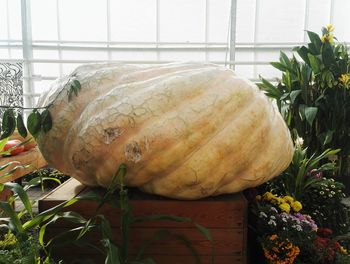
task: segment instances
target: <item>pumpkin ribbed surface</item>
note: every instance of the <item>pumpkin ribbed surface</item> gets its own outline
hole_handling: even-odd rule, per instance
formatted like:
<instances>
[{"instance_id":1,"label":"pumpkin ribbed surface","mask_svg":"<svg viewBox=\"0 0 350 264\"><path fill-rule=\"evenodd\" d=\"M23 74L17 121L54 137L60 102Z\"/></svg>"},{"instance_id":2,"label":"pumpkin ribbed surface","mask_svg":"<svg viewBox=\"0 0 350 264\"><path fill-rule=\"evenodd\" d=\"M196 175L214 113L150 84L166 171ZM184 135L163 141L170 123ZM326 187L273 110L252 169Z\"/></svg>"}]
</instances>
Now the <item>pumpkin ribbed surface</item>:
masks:
<instances>
[{"instance_id":1,"label":"pumpkin ribbed surface","mask_svg":"<svg viewBox=\"0 0 350 264\"><path fill-rule=\"evenodd\" d=\"M136 186L147 192L180 199L195 199L217 194L236 192L249 187L258 185L277 175L289 165L293 152L293 146L288 129L280 115L254 84L236 75L233 71L211 64L187 63L176 63L150 66L136 66L120 64L102 64L79 66L74 73L82 86L81 92L68 103L66 90L61 93L50 108L54 127L47 133L41 133L37 141L43 155L50 164L87 185L108 186L119 164L124 162L129 170L126 179L127 186ZM40 97L39 106L48 105L62 89L68 90L67 77L56 81L48 93Z\"/></svg>"}]
</instances>

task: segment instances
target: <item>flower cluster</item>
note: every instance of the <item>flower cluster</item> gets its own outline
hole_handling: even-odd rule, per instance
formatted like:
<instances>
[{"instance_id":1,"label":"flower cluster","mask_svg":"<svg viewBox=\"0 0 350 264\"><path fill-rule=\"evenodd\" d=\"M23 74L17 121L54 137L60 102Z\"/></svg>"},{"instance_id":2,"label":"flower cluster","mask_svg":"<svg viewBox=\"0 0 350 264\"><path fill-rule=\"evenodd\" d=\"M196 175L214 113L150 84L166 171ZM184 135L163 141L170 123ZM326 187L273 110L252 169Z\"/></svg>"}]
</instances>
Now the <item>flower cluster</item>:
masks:
<instances>
[{"instance_id":1,"label":"flower cluster","mask_svg":"<svg viewBox=\"0 0 350 264\"><path fill-rule=\"evenodd\" d=\"M268 260L270 264L290 264L294 263L295 258L299 255L300 251L299 247L295 245L287 238L280 238L278 235L274 234L267 237L263 243L262 241L264 255L267 260Z\"/></svg>"},{"instance_id":2,"label":"flower cluster","mask_svg":"<svg viewBox=\"0 0 350 264\"><path fill-rule=\"evenodd\" d=\"M318 235L314 243L314 247L316 252L317 257L319 258L322 263L334 263L337 254L347 255L348 257L348 253L346 249L340 245L340 243L336 240L331 238L332 234L333 234L332 230L325 228L320 228L318 231Z\"/></svg>"},{"instance_id":3,"label":"flower cluster","mask_svg":"<svg viewBox=\"0 0 350 264\"><path fill-rule=\"evenodd\" d=\"M334 37L334 36L331 32L335 31L334 30L334 26L331 24L327 25L324 29L323 27L323 36L321 37L321 41L324 42L333 43Z\"/></svg>"},{"instance_id":4,"label":"flower cluster","mask_svg":"<svg viewBox=\"0 0 350 264\"><path fill-rule=\"evenodd\" d=\"M259 200L263 200L271 203L278 206L281 210L285 212L290 213L291 209L295 212L297 213L298 212L302 209L302 204L298 201L294 200L294 198L290 196L285 196L282 198L272 194L271 192L266 192L262 197L258 195L256 198L259 202Z\"/></svg>"},{"instance_id":5,"label":"flower cluster","mask_svg":"<svg viewBox=\"0 0 350 264\"><path fill-rule=\"evenodd\" d=\"M336 231L336 235L343 234L347 233L349 229L350 225L350 208L346 205L341 202L345 195L343 191L345 187L342 183L338 182L333 179L329 179L323 177L319 179L312 185L307 193L305 193L303 200L304 207L303 212L310 214L320 227L329 228Z\"/></svg>"},{"instance_id":6,"label":"flower cluster","mask_svg":"<svg viewBox=\"0 0 350 264\"><path fill-rule=\"evenodd\" d=\"M264 252L265 258L269 260L269 263L293 263L294 258L298 256L300 248L314 240L316 236L317 226L311 217L311 216L300 213L303 207L301 203L290 196L286 196L280 197L269 192L267 192L262 195L256 196L255 208L253 210L257 217L257 229ZM271 236L274 243L271 244ZM290 251L292 247L294 249Z\"/></svg>"}]
</instances>

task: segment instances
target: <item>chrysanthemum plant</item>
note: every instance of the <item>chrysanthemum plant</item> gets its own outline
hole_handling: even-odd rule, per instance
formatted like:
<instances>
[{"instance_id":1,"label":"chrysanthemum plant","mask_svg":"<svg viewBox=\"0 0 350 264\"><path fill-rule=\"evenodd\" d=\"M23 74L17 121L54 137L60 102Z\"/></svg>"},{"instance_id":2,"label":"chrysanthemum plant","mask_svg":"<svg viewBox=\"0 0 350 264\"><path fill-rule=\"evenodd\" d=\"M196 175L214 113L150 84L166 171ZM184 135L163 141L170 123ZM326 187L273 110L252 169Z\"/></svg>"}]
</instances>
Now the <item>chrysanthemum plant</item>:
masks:
<instances>
[{"instance_id":1,"label":"chrysanthemum plant","mask_svg":"<svg viewBox=\"0 0 350 264\"><path fill-rule=\"evenodd\" d=\"M320 154L328 148L337 149L341 149L339 155L339 166L341 170L338 174L343 175L347 173L346 160L350 153L350 61L346 45L333 41L337 39L333 35L333 26L329 25L326 27L322 28L322 37L313 32L307 31L310 41L306 46L297 47L292 50L295 52L292 57L288 58L285 53L281 52L279 62L270 63L276 68L282 72L282 78L273 83L261 77L261 83L258 84L260 88L264 90L268 96L275 99L278 107L290 129L303 138L308 149L308 155L315 153Z\"/></svg>"}]
</instances>

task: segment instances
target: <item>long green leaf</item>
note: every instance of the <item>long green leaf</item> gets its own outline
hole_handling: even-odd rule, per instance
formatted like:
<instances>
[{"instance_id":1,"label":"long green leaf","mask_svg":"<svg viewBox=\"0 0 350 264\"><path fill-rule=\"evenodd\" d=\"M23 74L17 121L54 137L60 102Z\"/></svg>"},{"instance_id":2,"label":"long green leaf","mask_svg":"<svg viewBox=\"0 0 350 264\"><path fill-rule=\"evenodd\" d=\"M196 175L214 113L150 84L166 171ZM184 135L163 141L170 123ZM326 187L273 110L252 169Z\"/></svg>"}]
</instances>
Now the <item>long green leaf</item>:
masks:
<instances>
[{"instance_id":1,"label":"long green leaf","mask_svg":"<svg viewBox=\"0 0 350 264\"><path fill-rule=\"evenodd\" d=\"M42 113L41 115L42 119L42 123L41 125L44 132L47 133L52 127L52 120L51 115L48 109L45 109Z\"/></svg>"},{"instance_id":2,"label":"long green leaf","mask_svg":"<svg viewBox=\"0 0 350 264\"><path fill-rule=\"evenodd\" d=\"M37 137L39 132L40 132L41 125L42 119L41 121L41 116L39 112L35 110L33 110L33 112L28 116L27 120L27 124L29 132L33 135L34 139L35 138Z\"/></svg>"},{"instance_id":3,"label":"long green leaf","mask_svg":"<svg viewBox=\"0 0 350 264\"><path fill-rule=\"evenodd\" d=\"M104 243L103 243L107 250L107 255L105 260L105 264L123 264L120 262L119 253L119 248L113 244L110 240L105 240Z\"/></svg>"},{"instance_id":4,"label":"long green leaf","mask_svg":"<svg viewBox=\"0 0 350 264\"><path fill-rule=\"evenodd\" d=\"M24 229L14 209L9 203L0 201L0 207L10 219L10 226L11 230L15 232L24 233Z\"/></svg>"},{"instance_id":5,"label":"long green leaf","mask_svg":"<svg viewBox=\"0 0 350 264\"><path fill-rule=\"evenodd\" d=\"M27 193L23 188L22 186L16 183L15 183L9 182L11 183L6 183L4 184L5 188L10 190L17 194L21 200L25 208L31 217L33 217L32 206Z\"/></svg>"},{"instance_id":6,"label":"long green leaf","mask_svg":"<svg viewBox=\"0 0 350 264\"><path fill-rule=\"evenodd\" d=\"M258 84L259 88L265 91L267 95L268 96L273 98L278 99L281 97L282 93L280 90L271 83L265 79L261 77L260 78L262 82Z\"/></svg>"},{"instance_id":7,"label":"long green leaf","mask_svg":"<svg viewBox=\"0 0 350 264\"><path fill-rule=\"evenodd\" d=\"M314 120L317 114L318 110L318 108L316 107L306 107L305 110L305 117L310 126L312 126Z\"/></svg>"},{"instance_id":8,"label":"long green leaf","mask_svg":"<svg viewBox=\"0 0 350 264\"><path fill-rule=\"evenodd\" d=\"M271 62L270 64L274 67L283 72L286 72L288 69L286 66L279 62Z\"/></svg>"},{"instance_id":9,"label":"long green leaf","mask_svg":"<svg viewBox=\"0 0 350 264\"><path fill-rule=\"evenodd\" d=\"M313 54L308 54L309 62L310 60L310 65L312 69L315 73L316 74L320 72L320 63L316 56L312 55Z\"/></svg>"},{"instance_id":10,"label":"long green leaf","mask_svg":"<svg viewBox=\"0 0 350 264\"><path fill-rule=\"evenodd\" d=\"M11 169L4 174L0 175L0 179L5 179L10 176L18 170L21 169L26 169L31 167L30 165L26 165L22 166L23 165L20 165L16 166Z\"/></svg>"},{"instance_id":11,"label":"long green leaf","mask_svg":"<svg viewBox=\"0 0 350 264\"><path fill-rule=\"evenodd\" d=\"M2 127L1 127L3 131L2 132L0 139L3 139L8 137L13 134L14 131L16 127L16 123L15 116L13 110L14 109L7 109L4 113L2 119Z\"/></svg>"},{"instance_id":12,"label":"long green leaf","mask_svg":"<svg viewBox=\"0 0 350 264\"><path fill-rule=\"evenodd\" d=\"M321 50L322 42L318 34L315 33L310 31L307 31L307 33L311 42L312 42L312 45L313 43L316 49L318 55L319 53L320 55Z\"/></svg>"},{"instance_id":13,"label":"long green leaf","mask_svg":"<svg viewBox=\"0 0 350 264\"><path fill-rule=\"evenodd\" d=\"M323 63L324 63L326 67L330 67L331 65L335 63L335 57L334 55L332 46L328 43L324 43L322 46L321 52L322 56Z\"/></svg>"},{"instance_id":14,"label":"long green leaf","mask_svg":"<svg viewBox=\"0 0 350 264\"><path fill-rule=\"evenodd\" d=\"M23 228L26 230L30 229L31 228L36 227L43 223L43 222L47 221L53 217L64 208L69 206L77 202L79 200L76 198L74 198L69 200L51 208L37 215L32 219L23 224Z\"/></svg>"},{"instance_id":15,"label":"long green leaf","mask_svg":"<svg viewBox=\"0 0 350 264\"><path fill-rule=\"evenodd\" d=\"M310 63L310 61L308 57L309 50L304 46L303 46L299 48L298 47L297 52L299 55L304 61L304 62L310 66L311 66Z\"/></svg>"},{"instance_id":16,"label":"long green leaf","mask_svg":"<svg viewBox=\"0 0 350 264\"><path fill-rule=\"evenodd\" d=\"M23 118L21 114L18 114L17 117L17 129L19 134L24 138L28 137L26 136L28 135L27 130L24 124Z\"/></svg>"},{"instance_id":17,"label":"long green leaf","mask_svg":"<svg viewBox=\"0 0 350 264\"><path fill-rule=\"evenodd\" d=\"M6 143L8 142L9 138L7 137L8 138L0 139L0 155L3 155L3 152L2 151Z\"/></svg>"},{"instance_id":18,"label":"long green leaf","mask_svg":"<svg viewBox=\"0 0 350 264\"><path fill-rule=\"evenodd\" d=\"M195 225L197 229L205 238L211 242L213 242L212 236L211 235L210 230L201 225L197 224L195 224Z\"/></svg>"},{"instance_id":19,"label":"long green leaf","mask_svg":"<svg viewBox=\"0 0 350 264\"><path fill-rule=\"evenodd\" d=\"M302 91L300 90L294 90L290 92L290 96L291 102L293 105L295 101L298 96L299 95L300 95Z\"/></svg>"}]
</instances>

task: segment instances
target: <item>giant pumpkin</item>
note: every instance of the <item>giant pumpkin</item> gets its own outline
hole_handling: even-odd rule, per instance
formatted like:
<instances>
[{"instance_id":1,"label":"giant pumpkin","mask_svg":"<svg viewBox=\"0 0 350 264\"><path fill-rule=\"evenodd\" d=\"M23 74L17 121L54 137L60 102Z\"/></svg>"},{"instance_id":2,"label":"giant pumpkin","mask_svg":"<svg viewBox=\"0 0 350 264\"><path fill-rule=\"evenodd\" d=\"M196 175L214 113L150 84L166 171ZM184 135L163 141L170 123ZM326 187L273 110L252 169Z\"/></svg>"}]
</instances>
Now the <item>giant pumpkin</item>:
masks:
<instances>
[{"instance_id":1,"label":"giant pumpkin","mask_svg":"<svg viewBox=\"0 0 350 264\"><path fill-rule=\"evenodd\" d=\"M47 133L41 133L37 140L44 157L52 166L90 186L108 186L119 164L126 163L128 170L126 181L127 186L136 186L147 192L179 199L196 199L208 196L236 192L262 183L277 175L289 165L294 150L289 131L282 118L265 96L253 83L237 75L231 70L211 64L189 63L174 63L170 64L147 66L139 66L120 64L97 64L80 66L73 73L80 82L82 87L80 93L69 102L67 95L69 87L69 76L56 81L51 88L39 101L39 107L53 103L50 109L53 121L53 128Z\"/></svg>"}]
</instances>

